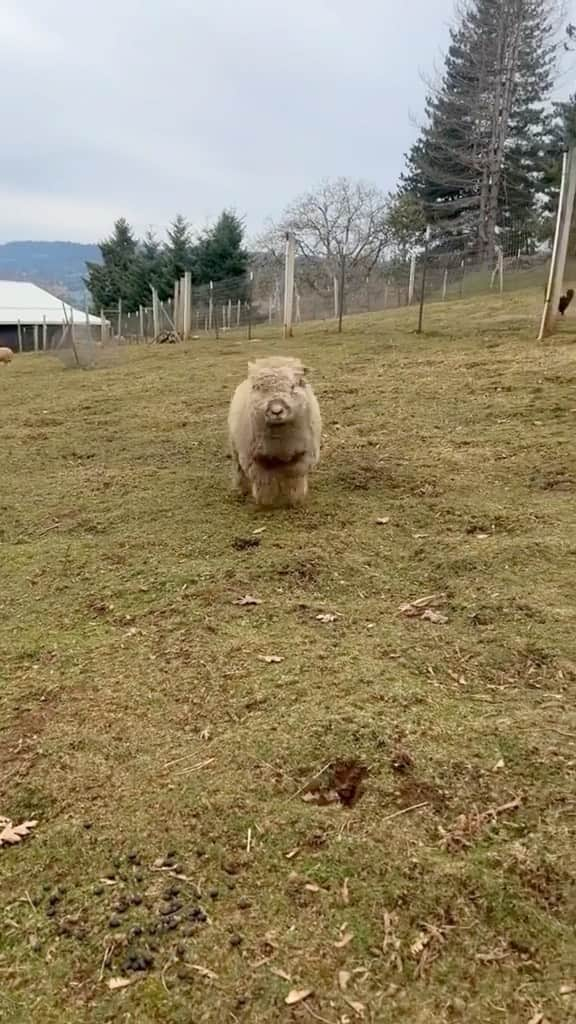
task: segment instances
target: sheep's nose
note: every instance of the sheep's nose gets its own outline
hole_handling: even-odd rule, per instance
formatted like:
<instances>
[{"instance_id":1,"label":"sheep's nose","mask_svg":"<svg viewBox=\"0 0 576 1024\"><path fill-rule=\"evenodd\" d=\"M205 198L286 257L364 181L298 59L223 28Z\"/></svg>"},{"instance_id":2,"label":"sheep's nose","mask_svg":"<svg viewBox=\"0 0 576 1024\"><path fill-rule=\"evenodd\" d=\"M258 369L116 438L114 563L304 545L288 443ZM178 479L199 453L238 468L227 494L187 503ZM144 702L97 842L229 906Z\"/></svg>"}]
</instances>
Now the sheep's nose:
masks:
<instances>
[{"instance_id":1,"label":"sheep's nose","mask_svg":"<svg viewBox=\"0 0 576 1024\"><path fill-rule=\"evenodd\" d=\"M274 402L269 406L269 410L271 414L275 417L280 417L283 413L283 408L282 404L278 402Z\"/></svg>"}]
</instances>

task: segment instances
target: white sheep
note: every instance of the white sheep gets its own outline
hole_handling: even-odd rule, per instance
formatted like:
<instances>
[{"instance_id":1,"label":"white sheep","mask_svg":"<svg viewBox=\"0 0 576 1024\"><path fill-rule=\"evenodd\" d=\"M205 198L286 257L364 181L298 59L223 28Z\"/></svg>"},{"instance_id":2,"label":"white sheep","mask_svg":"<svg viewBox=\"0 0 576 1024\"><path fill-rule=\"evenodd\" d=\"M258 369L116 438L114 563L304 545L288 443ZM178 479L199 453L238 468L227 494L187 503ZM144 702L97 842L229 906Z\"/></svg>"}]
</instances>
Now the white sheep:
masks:
<instances>
[{"instance_id":1,"label":"white sheep","mask_svg":"<svg viewBox=\"0 0 576 1024\"><path fill-rule=\"evenodd\" d=\"M0 364L8 364L12 361L13 357L13 353L11 349L6 347L0 347Z\"/></svg>"},{"instance_id":2,"label":"white sheep","mask_svg":"<svg viewBox=\"0 0 576 1024\"><path fill-rule=\"evenodd\" d=\"M286 357L273 357L248 363L248 377L237 387L231 402L228 422L235 486L242 495L251 494L259 506L292 505L304 501L308 490L308 473L317 465L320 456L321 418L319 406L312 388L306 379L306 371L300 360Z\"/></svg>"}]
</instances>

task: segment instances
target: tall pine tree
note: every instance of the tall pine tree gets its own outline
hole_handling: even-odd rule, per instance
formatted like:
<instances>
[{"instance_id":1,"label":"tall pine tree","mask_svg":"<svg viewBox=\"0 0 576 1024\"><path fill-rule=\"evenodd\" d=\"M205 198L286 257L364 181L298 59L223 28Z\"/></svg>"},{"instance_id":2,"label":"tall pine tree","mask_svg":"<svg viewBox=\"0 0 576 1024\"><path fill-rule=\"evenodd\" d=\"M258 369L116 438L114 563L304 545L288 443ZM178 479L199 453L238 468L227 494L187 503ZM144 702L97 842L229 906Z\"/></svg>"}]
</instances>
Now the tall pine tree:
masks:
<instances>
[{"instance_id":1,"label":"tall pine tree","mask_svg":"<svg viewBox=\"0 0 576 1024\"><path fill-rule=\"evenodd\" d=\"M167 241L163 248L163 284L161 297L166 298L173 293L175 283L188 271L193 271L195 259L190 226L186 219L181 215L177 215L167 233Z\"/></svg>"},{"instance_id":2,"label":"tall pine tree","mask_svg":"<svg viewBox=\"0 0 576 1024\"><path fill-rule=\"evenodd\" d=\"M102 257L102 264L87 263L87 276L85 283L92 297L94 308L109 310L117 306L118 302L122 300L125 311L131 311L137 308L133 293L133 278L135 262L137 257L137 240L130 225L124 217L115 222L112 235L99 244Z\"/></svg>"},{"instance_id":3,"label":"tall pine tree","mask_svg":"<svg viewBox=\"0 0 576 1024\"><path fill-rule=\"evenodd\" d=\"M403 179L403 189L416 195L424 204L428 219L435 222L445 245L475 251L482 257L493 257L500 229L530 217L540 184L541 146L545 115L544 104L551 88L555 49L549 0L468 0L460 12L458 25L453 29L441 84L427 99L425 126L407 158L407 171Z\"/></svg>"},{"instance_id":4,"label":"tall pine tree","mask_svg":"<svg viewBox=\"0 0 576 1024\"><path fill-rule=\"evenodd\" d=\"M197 245L195 255L195 264L196 276L199 283L206 283L233 277L241 277L246 273L249 257L247 250L243 247L244 227L239 217L231 211L224 210L212 228L205 232Z\"/></svg>"}]
</instances>

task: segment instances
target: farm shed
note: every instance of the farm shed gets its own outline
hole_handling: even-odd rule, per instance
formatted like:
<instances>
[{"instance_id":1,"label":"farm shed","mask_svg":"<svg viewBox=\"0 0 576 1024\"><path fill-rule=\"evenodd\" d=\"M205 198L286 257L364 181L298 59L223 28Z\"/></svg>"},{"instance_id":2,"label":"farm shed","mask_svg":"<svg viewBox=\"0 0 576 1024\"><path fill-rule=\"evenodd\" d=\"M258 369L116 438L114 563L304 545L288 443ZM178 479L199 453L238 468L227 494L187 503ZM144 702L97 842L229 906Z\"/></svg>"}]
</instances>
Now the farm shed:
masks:
<instances>
[{"instance_id":1,"label":"farm shed","mask_svg":"<svg viewBox=\"0 0 576 1024\"><path fill-rule=\"evenodd\" d=\"M54 347L62 336L62 329L66 322L66 317L78 326L79 333L86 330L87 322L85 313L65 304L66 316L65 315L62 301L47 291L32 283L0 280L0 346L10 348L14 351L31 351ZM101 327L101 318L89 315L90 330Z\"/></svg>"}]
</instances>

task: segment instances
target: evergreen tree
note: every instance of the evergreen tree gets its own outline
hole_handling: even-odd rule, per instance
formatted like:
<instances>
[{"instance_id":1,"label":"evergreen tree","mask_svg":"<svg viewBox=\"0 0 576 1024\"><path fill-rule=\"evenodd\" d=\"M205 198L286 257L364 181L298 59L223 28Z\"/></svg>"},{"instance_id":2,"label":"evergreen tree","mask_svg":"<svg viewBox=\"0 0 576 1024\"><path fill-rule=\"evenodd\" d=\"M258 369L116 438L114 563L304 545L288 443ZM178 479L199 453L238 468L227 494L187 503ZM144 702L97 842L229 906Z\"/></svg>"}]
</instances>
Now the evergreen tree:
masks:
<instances>
[{"instance_id":1,"label":"evergreen tree","mask_svg":"<svg viewBox=\"0 0 576 1024\"><path fill-rule=\"evenodd\" d=\"M545 120L544 103L551 87L555 51L551 13L547 0L469 0L461 11L457 27L452 30L441 86L427 98L425 127L409 154L402 188L418 197L424 203L428 219L438 222L446 245L474 249L482 256L493 256L499 230L530 216L540 187L541 145Z\"/></svg>"},{"instance_id":2,"label":"evergreen tree","mask_svg":"<svg viewBox=\"0 0 576 1024\"><path fill-rule=\"evenodd\" d=\"M195 270L198 283L206 284L210 281L216 281L243 276L247 271L249 260L249 254L243 246L244 226L240 218L231 211L224 210L214 226L203 234L195 250Z\"/></svg>"},{"instance_id":3,"label":"evergreen tree","mask_svg":"<svg viewBox=\"0 0 576 1024\"><path fill-rule=\"evenodd\" d=\"M131 295L136 309L141 305L145 307L150 305L152 300L151 288L155 287L163 298L164 272L164 259L161 245L153 232L149 230L138 247L132 271L131 286Z\"/></svg>"},{"instance_id":4,"label":"evergreen tree","mask_svg":"<svg viewBox=\"0 0 576 1024\"><path fill-rule=\"evenodd\" d=\"M124 217L115 221L113 235L99 244L102 257L102 264L86 263L88 273L85 283L91 294L95 310L114 308L121 298L126 312L135 309L132 288L134 269L137 256L137 242L132 229Z\"/></svg>"},{"instance_id":5,"label":"evergreen tree","mask_svg":"<svg viewBox=\"0 0 576 1024\"><path fill-rule=\"evenodd\" d=\"M190 227L183 215L177 215L167 233L168 239L163 248L163 264L161 298L166 298L173 294L174 284L188 271L194 271L194 247L192 243Z\"/></svg>"}]
</instances>

